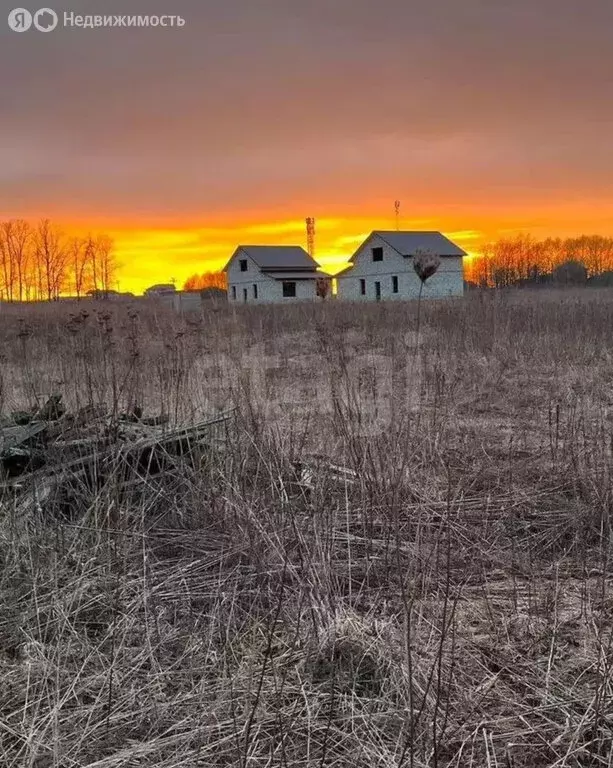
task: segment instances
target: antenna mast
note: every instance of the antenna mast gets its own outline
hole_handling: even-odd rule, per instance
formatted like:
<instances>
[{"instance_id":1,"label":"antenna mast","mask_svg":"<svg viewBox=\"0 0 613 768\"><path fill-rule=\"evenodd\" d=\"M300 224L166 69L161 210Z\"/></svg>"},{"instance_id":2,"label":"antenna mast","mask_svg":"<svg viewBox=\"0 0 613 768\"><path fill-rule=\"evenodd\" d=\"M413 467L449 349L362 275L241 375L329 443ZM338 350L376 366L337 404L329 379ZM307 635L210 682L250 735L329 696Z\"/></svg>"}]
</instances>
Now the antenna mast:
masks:
<instances>
[{"instance_id":1,"label":"antenna mast","mask_svg":"<svg viewBox=\"0 0 613 768\"><path fill-rule=\"evenodd\" d=\"M315 250L315 218L310 217L306 219L307 245L307 251L312 258L314 258Z\"/></svg>"},{"instance_id":2,"label":"antenna mast","mask_svg":"<svg viewBox=\"0 0 613 768\"><path fill-rule=\"evenodd\" d=\"M399 228L400 206L400 201L396 200L394 205L395 209L395 219L396 229L398 232Z\"/></svg>"}]
</instances>

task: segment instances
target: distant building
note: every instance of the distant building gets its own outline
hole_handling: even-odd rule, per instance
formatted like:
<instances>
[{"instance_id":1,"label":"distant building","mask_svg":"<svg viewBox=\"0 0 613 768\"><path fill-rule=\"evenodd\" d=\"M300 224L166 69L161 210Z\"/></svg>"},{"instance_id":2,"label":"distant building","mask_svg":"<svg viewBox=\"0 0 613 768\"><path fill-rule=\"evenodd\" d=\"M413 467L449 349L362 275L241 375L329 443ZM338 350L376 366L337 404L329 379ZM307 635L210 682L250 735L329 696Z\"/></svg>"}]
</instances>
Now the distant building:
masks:
<instances>
[{"instance_id":1,"label":"distant building","mask_svg":"<svg viewBox=\"0 0 613 768\"><path fill-rule=\"evenodd\" d=\"M552 275L554 284L570 286L579 285L585 285L588 280L588 271L584 264L580 261L571 259L559 265L553 270Z\"/></svg>"},{"instance_id":2,"label":"distant building","mask_svg":"<svg viewBox=\"0 0 613 768\"><path fill-rule=\"evenodd\" d=\"M422 288L424 297L443 297L462 296L464 291L463 274L463 257L467 255L464 251L439 232L411 231L373 231L352 256L349 265L337 275L337 299L355 300L406 299L417 298L420 291L420 280L413 268L413 259L418 251L430 251L439 256L442 261L437 271Z\"/></svg>"},{"instance_id":3,"label":"distant building","mask_svg":"<svg viewBox=\"0 0 613 768\"><path fill-rule=\"evenodd\" d=\"M316 289L316 281L324 273L318 272L318 265L301 246L255 246L243 245L238 247L224 268L227 278L229 302L249 303L292 302L303 300L313 301L317 298Z\"/></svg>"},{"instance_id":4,"label":"distant building","mask_svg":"<svg viewBox=\"0 0 613 768\"><path fill-rule=\"evenodd\" d=\"M91 298L97 300L115 300L130 299L134 298L134 294L129 292L121 292L114 290L93 289L88 291L86 295Z\"/></svg>"},{"instance_id":5,"label":"distant building","mask_svg":"<svg viewBox=\"0 0 613 768\"><path fill-rule=\"evenodd\" d=\"M174 284L171 283L167 284L157 284L152 286L148 288L144 291L144 295L148 297L159 297L173 295L176 293L176 288Z\"/></svg>"}]
</instances>

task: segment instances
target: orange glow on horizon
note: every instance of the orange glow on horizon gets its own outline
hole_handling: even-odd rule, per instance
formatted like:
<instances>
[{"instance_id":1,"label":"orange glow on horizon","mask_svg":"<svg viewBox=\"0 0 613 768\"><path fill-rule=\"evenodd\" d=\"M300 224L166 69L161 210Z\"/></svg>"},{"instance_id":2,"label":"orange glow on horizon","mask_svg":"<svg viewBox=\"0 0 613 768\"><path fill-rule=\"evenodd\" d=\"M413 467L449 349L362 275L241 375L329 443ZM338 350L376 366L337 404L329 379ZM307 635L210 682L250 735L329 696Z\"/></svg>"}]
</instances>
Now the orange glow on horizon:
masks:
<instances>
[{"instance_id":1,"label":"orange glow on horizon","mask_svg":"<svg viewBox=\"0 0 613 768\"><path fill-rule=\"evenodd\" d=\"M115 241L117 258L120 265L119 283L122 290L140 293L151 284L175 279L179 288L191 274L222 270L238 244L294 244L306 247L305 222L298 220L276 221L225 228L155 230L115 230L109 232ZM394 228L374 220L358 220L318 219L317 224L315 259L323 269L333 275L343 268L351 256L373 229ZM470 253L474 242L482 238L482 234L469 229L445 233Z\"/></svg>"},{"instance_id":2,"label":"orange glow on horizon","mask_svg":"<svg viewBox=\"0 0 613 768\"><path fill-rule=\"evenodd\" d=\"M306 247L305 219L287 212L262 214L261 221L247 214L238 214L234 220L227 215L204 227L196 221L170 222L155 226L148 221L130 223L117 221L56 221L68 235L83 235L90 231L107 233L113 238L118 265L117 288L140 295L149 285L174 279L180 288L190 275L221 270L239 244L296 244ZM439 230L467 251L469 259L479 254L484 243L523 232L539 238L585 234L613 235L613 225L603 230L603 222L612 220L606 211L575 205L573 214L562 207L545 210L537 205L530 215L525 211L504 215L499 211L484 212L482 207L475 205L473 216L470 210L443 210L442 216L429 218L418 215L411 219L401 215L400 229ZM344 266L363 240L375 229L395 229L393 210L384 216L336 215L316 218L316 240L315 257L323 269L334 275Z\"/></svg>"}]
</instances>

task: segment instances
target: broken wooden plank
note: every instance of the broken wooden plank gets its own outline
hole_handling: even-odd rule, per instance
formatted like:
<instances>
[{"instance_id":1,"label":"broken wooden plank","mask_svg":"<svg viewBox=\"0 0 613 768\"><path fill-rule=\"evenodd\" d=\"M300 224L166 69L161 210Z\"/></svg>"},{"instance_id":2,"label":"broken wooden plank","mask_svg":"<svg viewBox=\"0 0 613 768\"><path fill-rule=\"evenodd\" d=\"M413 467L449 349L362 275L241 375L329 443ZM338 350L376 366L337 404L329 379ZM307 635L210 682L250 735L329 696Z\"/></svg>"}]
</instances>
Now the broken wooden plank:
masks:
<instances>
[{"instance_id":1,"label":"broken wooden plank","mask_svg":"<svg viewBox=\"0 0 613 768\"><path fill-rule=\"evenodd\" d=\"M52 501L61 497L72 498L75 481L91 488L99 488L110 481L123 491L146 484L148 480L181 470L176 458L191 456L195 449L205 447L210 450L227 438L229 422L236 413L235 408L194 424L170 429L162 428L162 419L157 418L129 424L116 422L104 423L104 429L92 435L86 423L79 430L76 417L66 413L53 422L38 421L23 425L14 424L0 429L0 467L4 468L4 476L0 481L0 496L9 498L19 513L25 515L41 510ZM55 415L49 407L44 415Z\"/></svg>"},{"instance_id":2,"label":"broken wooden plank","mask_svg":"<svg viewBox=\"0 0 613 768\"><path fill-rule=\"evenodd\" d=\"M43 432L47 427L46 422L33 422L27 425L17 425L10 427L4 427L0 428L0 453L9 448L19 446Z\"/></svg>"},{"instance_id":3,"label":"broken wooden plank","mask_svg":"<svg viewBox=\"0 0 613 768\"><path fill-rule=\"evenodd\" d=\"M164 446L175 441L204 438L215 427L228 422L235 415L236 409L232 409L217 416L201 422L188 426L165 431L156 435L144 437L124 446L123 450L128 451L158 446Z\"/></svg>"}]
</instances>

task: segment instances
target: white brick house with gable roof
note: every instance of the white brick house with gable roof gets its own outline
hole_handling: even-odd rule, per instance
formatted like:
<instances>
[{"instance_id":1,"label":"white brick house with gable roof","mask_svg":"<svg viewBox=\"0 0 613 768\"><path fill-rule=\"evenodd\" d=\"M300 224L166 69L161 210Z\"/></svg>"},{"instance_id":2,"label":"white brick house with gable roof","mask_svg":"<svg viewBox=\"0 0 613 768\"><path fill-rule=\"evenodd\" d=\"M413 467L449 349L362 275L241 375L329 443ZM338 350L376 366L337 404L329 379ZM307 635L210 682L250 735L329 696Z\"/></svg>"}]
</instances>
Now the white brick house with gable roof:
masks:
<instances>
[{"instance_id":1,"label":"white brick house with gable roof","mask_svg":"<svg viewBox=\"0 0 613 768\"><path fill-rule=\"evenodd\" d=\"M337 299L349 300L411 299L419 297L420 281L413 268L413 257L421 250L431 251L440 257L441 263L436 273L428 279L423 289L422 297L437 298L462 296L464 291L463 272L463 258L468 254L439 232L431 231L373 231L352 256L349 265L337 275Z\"/></svg>"},{"instance_id":2,"label":"white brick house with gable roof","mask_svg":"<svg viewBox=\"0 0 613 768\"><path fill-rule=\"evenodd\" d=\"M259 246L241 245L236 250L224 268L227 277L228 301L240 303L259 303L307 301L313 301L317 298L316 289L317 278L327 276L318 270L318 265L301 246Z\"/></svg>"}]
</instances>

